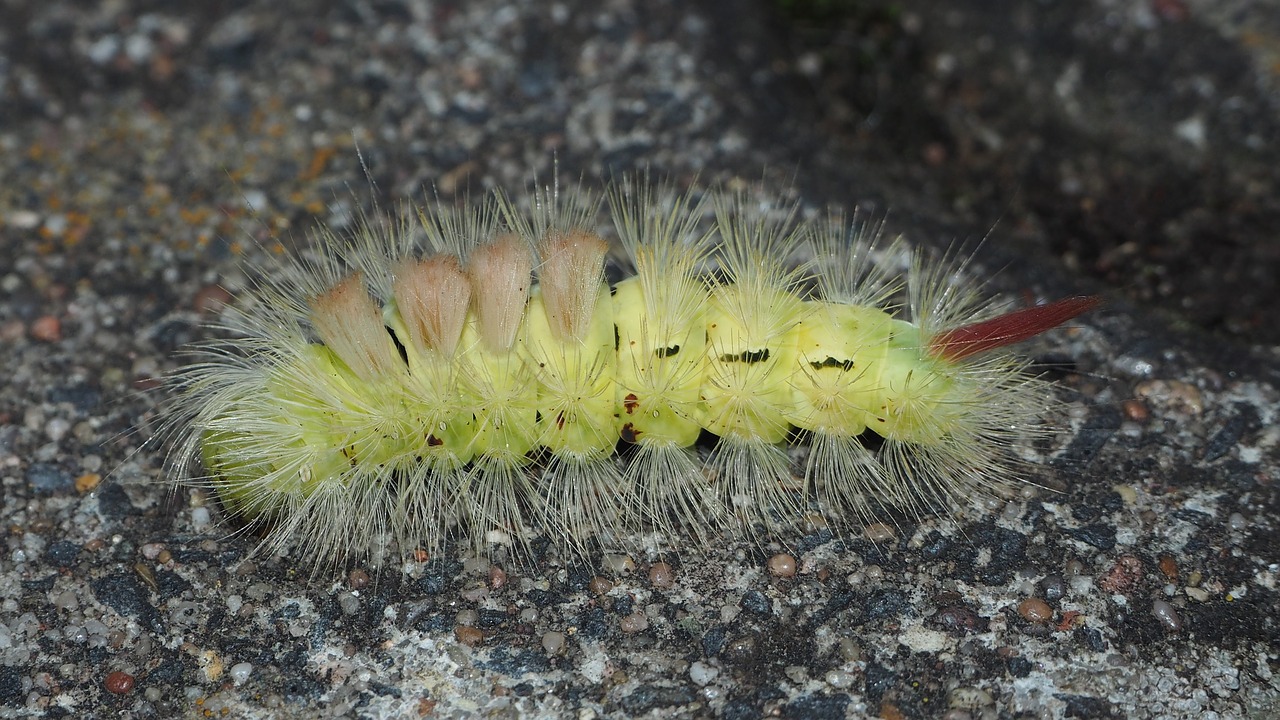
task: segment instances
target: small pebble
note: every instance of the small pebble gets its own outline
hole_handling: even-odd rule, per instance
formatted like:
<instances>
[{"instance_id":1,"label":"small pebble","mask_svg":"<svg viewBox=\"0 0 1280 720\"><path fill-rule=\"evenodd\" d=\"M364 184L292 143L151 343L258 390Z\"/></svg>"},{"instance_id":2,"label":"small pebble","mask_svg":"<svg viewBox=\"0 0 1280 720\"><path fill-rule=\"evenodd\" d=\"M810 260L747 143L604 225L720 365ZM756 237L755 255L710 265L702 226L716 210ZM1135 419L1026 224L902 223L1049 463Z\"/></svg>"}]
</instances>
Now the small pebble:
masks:
<instances>
[{"instance_id":1,"label":"small pebble","mask_svg":"<svg viewBox=\"0 0 1280 720\"><path fill-rule=\"evenodd\" d=\"M455 627L455 636L459 642L469 646L474 646L480 644L483 640L484 636L482 631L474 627L459 625Z\"/></svg>"},{"instance_id":2,"label":"small pebble","mask_svg":"<svg viewBox=\"0 0 1280 720\"><path fill-rule=\"evenodd\" d=\"M1110 594L1125 594L1131 590L1141 578L1143 574L1142 560L1133 555L1123 555L1117 559L1116 564L1096 581L1098 586Z\"/></svg>"},{"instance_id":3,"label":"small pebble","mask_svg":"<svg viewBox=\"0 0 1280 720\"><path fill-rule=\"evenodd\" d=\"M690 679L696 684L700 686L705 686L712 682L719 673L718 669L709 664L699 660L692 663L689 671Z\"/></svg>"},{"instance_id":4,"label":"small pebble","mask_svg":"<svg viewBox=\"0 0 1280 720\"><path fill-rule=\"evenodd\" d=\"M156 579L154 570L149 565L142 563L135 563L132 568L138 576L140 580L153 590L158 590L158 583Z\"/></svg>"},{"instance_id":5,"label":"small pebble","mask_svg":"<svg viewBox=\"0 0 1280 720\"><path fill-rule=\"evenodd\" d=\"M877 543L888 542L894 540L896 534L893 527L884 523L873 523L864 527L864 534L870 542Z\"/></svg>"},{"instance_id":6,"label":"small pebble","mask_svg":"<svg viewBox=\"0 0 1280 720\"><path fill-rule=\"evenodd\" d=\"M1029 622L1040 624L1047 622L1052 618L1053 612L1051 608L1044 600L1032 597L1024 600L1019 604L1017 609L1020 615Z\"/></svg>"},{"instance_id":7,"label":"small pebble","mask_svg":"<svg viewBox=\"0 0 1280 720\"><path fill-rule=\"evenodd\" d=\"M107 675L104 681L104 685L108 692L115 694L126 694L132 691L135 685L135 678L131 675L122 671L113 671Z\"/></svg>"},{"instance_id":8,"label":"small pebble","mask_svg":"<svg viewBox=\"0 0 1280 720\"><path fill-rule=\"evenodd\" d=\"M56 342L62 338L61 333L60 320L55 316L49 315L45 315L33 321L30 327L30 331L32 338L38 341L51 343Z\"/></svg>"},{"instance_id":9,"label":"small pebble","mask_svg":"<svg viewBox=\"0 0 1280 720\"><path fill-rule=\"evenodd\" d=\"M544 633L541 639L541 643L544 650L548 655L558 655L564 653L566 646L566 637L562 632L554 631L549 631Z\"/></svg>"},{"instance_id":10,"label":"small pebble","mask_svg":"<svg viewBox=\"0 0 1280 720\"><path fill-rule=\"evenodd\" d=\"M636 612L622 618L620 622L620 630L626 634L632 634L644 631L650 626L646 616L641 612Z\"/></svg>"},{"instance_id":11,"label":"small pebble","mask_svg":"<svg viewBox=\"0 0 1280 720\"><path fill-rule=\"evenodd\" d=\"M1177 562L1172 556L1166 555L1161 555L1158 560L1158 565L1160 570L1170 582L1176 582L1179 577L1179 568Z\"/></svg>"},{"instance_id":12,"label":"small pebble","mask_svg":"<svg viewBox=\"0 0 1280 720\"><path fill-rule=\"evenodd\" d=\"M1150 399L1157 403L1179 410L1188 415L1200 415L1204 409L1203 397L1199 389L1194 385L1183 381L1173 380L1149 380L1140 383L1134 388L1135 395L1141 398Z\"/></svg>"},{"instance_id":13,"label":"small pebble","mask_svg":"<svg viewBox=\"0 0 1280 720\"><path fill-rule=\"evenodd\" d=\"M1170 603L1163 600L1155 600L1152 605L1152 612L1162 626L1168 632L1175 633L1181 630L1182 624L1182 620L1175 607Z\"/></svg>"},{"instance_id":14,"label":"small pebble","mask_svg":"<svg viewBox=\"0 0 1280 720\"><path fill-rule=\"evenodd\" d=\"M729 640L722 651L722 656L724 660L735 665L748 666L754 662L757 656L757 643L753 636L741 636Z\"/></svg>"},{"instance_id":15,"label":"small pebble","mask_svg":"<svg viewBox=\"0 0 1280 720\"><path fill-rule=\"evenodd\" d=\"M76 644L85 644L88 640L88 635L84 628L73 625L69 625L62 630L64 638Z\"/></svg>"},{"instance_id":16,"label":"small pebble","mask_svg":"<svg viewBox=\"0 0 1280 720\"><path fill-rule=\"evenodd\" d=\"M603 561L604 567L608 569L614 576L628 574L635 571L636 565L634 561L629 555L621 554L609 554L604 556Z\"/></svg>"},{"instance_id":17,"label":"small pebble","mask_svg":"<svg viewBox=\"0 0 1280 720\"><path fill-rule=\"evenodd\" d=\"M1066 593L1066 583L1063 577L1055 574L1046 576L1038 583L1040 591L1045 600L1051 603L1061 600Z\"/></svg>"},{"instance_id":18,"label":"small pebble","mask_svg":"<svg viewBox=\"0 0 1280 720\"><path fill-rule=\"evenodd\" d=\"M752 589L744 593L740 601L740 606L749 612L762 617L767 617L773 614L772 602L759 590Z\"/></svg>"},{"instance_id":19,"label":"small pebble","mask_svg":"<svg viewBox=\"0 0 1280 720\"><path fill-rule=\"evenodd\" d=\"M221 677L225 670L225 663L219 654L213 650L205 650L198 655L197 660L198 664L202 670L205 677L208 682L215 682Z\"/></svg>"},{"instance_id":20,"label":"small pebble","mask_svg":"<svg viewBox=\"0 0 1280 720\"><path fill-rule=\"evenodd\" d=\"M939 167L946 163L948 153L945 145L939 142L932 142L925 145L921 153L923 161L930 166L935 167Z\"/></svg>"},{"instance_id":21,"label":"small pebble","mask_svg":"<svg viewBox=\"0 0 1280 720\"><path fill-rule=\"evenodd\" d=\"M458 612L455 617L456 624L462 626L473 627L477 625L479 620L479 616L477 611L473 609L465 609Z\"/></svg>"},{"instance_id":22,"label":"small pebble","mask_svg":"<svg viewBox=\"0 0 1280 720\"><path fill-rule=\"evenodd\" d=\"M1150 417L1150 412L1145 403L1141 400L1136 398L1132 398L1121 403L1121 408L1124 415L1127 419L1134 422L1143 423L1147 422Z\"/></svg>"},{"instance_id":23,"label":"small pebble","mask_svg":"<svg viewBox=\"0 0 1280 720\"><path fill-rule=\"evenodd\" d=\"M671 566L665 562L657 562L650 566L649 573L649 581L655 588L662 589L669 589L674 586L675 582L674 572Z\"/></svg>"},{"instance_id":24,"label":"small pebble","mask_svg":"<svg viewBox=\"0 0 1280 720\"><path fill-rule=\"evenodd\" d=\"M489 568L488 574L490 587L495 591L499 590L507 584L508 576L506 572L500 567L494 565Z\"/></svg>"},{"instance_id":25,"label":"small pebble","mask_svg":"<svg viewBox=\"0 0 1280 720\"><path fill-rule=\"evenodd\" d=\"M941 607L933 620L947 631L962 633L983 632L987 626L987 622L972 609L962 604Z\"/></svg>"},{"instance_id":26,"label":"small pebble","mask_svg":"<svg viewBox=\"0 0 1280 720\"><path fill-rule=\"evenodd\" d=\"M30 210L14 210L6 215L5 220L8 225L20 230L29 230L34 228L41 224L42 219L38 213ZM4 289L8 292L12 292L9 281L12 276L5 276L6 281Z\"/></svg>"},{"instance_id":27,"label":"small pebble","mask_svg":"<svg viewBox=\"0 0 1280 720\"><path fill-rule=\"evenodd\" d=\"M21 319L16 319L0 324L0 340L9 343L15 342L21 338L26 334L26 325Z\"/></svg>"},{"instance_id":28,"label":"small pebble","mask_svg":"<svg viewBox=\"0 0 1280 720\"><path fill-rule=\"evenodd\" d=\"M734 621L741 612L741 608L739 605L726 603L720 607L720 619L723 624L728 624Z\"/></svg>"},{"instance_id":29,"label":"small pebble","mask_svg":"<svg viewBox=\"0 0 1280 720\"><path fill-rule=\"evenodd\" d=\"M589 582L588 587L591 592L596 595L606 595L614 586L613 582L601 576L594 576Z\"/></svg>"},{"instance_id":30,"label":"small pebble","mask_svg":"<svg viewBox=\"0 0 1280 720\"><path fill-rule=\"evenodd\" d=\"M1228 521L1229 528L1233 531L1241 531L1247 529L1247 521L1243 514L1236 512L1229 514Z\"/></svg>"},{"instance_id":31,"label":"small pebble","mask_svg":"<svg viewBox=\"0 0 1280 720\"><path fill-rule=\"evenodd\" d=\"M348 585L354 590L361 590L367 587L371 581L371 577L368 572L362 569L357 568L350 571L348 578Z\"/></svg>"},{"instance_id":32,"label":"small pebble","mask_svg":"<svg viewBox=\"0 0 1280 720\"><path fill-rule=\"evenodd\" d=\"M211 522L211 515L209 509L205 507L198 507L193 509L191 514L193 529L199 533L209 528Z\"/></svg>"},{"instance_id":33,"label":"small pebble","mask_svg":"<svg viewBox=\"0 0 1280 720\"><path fill-rule=\"evenodd\" d=\"M251 674L253 669L253 664L246 662L241 662L234 665L230 668L230 675L233 682L236 686L241 686L247 681Z\"/></svg>"},{"instance_id":34,"label":"small pebble","mask_svg":"<svg viewBox=\"0 0 1280 720\"><path fill-rule=\"evenodd\" d=\"M994 705L994 700L988 692L980 688L969 686L962 686L954 689L948 693L948 707L952 709L977 710Z\"/></svg>"},{"instance_id":35,"label":"small pebble","mask_svg":"<svg viewBox=\"0 0 1280 720\"><path fill-rule=\"evenodd\" d=\"M851 638L840 638L837 647L838 651L842 659L848 662L856 662L862 660L862 649L860 644Z\"/></svg>"},{"instance_id":36,"label":"small pebble","mask_svg":"<svg viewBox=\"0 0 1280 720\"><path fill-rule=\"evenodd\" d=\"M1137 503L1138 497L1137 491L1132 485L1124 484L1118 484L1112 488L1120 497L1126 505L1132 506Z\"/></svg>"},{"instance_id":37,"label":"small pebble","mask_svg":"<svg viewBox=\"0 0 1280 720\"><path fill-rule=\"evenodd\" d=\"M71 428L70 422L61 418L55 418L48 421L45 426L45 435L52 441L56 443L64 437Z\"/></svg>"},{"instance_id":38,"label":"small pebble","mask_svg":"<svg viewBox=\"0 0 1280 720\"><path fill-rule=\"evenodd\" d=\"M782 578L789 578L794 576L797 571L797 564L796 560L792 555L785 553L780 553L771 557L768 562L768 570L772 576Z\"/></svg>"},{"instance_id":39,"label":"small pebble","mask_svg":"<svg viewBox=\"0 0 1280 720\"><path fill-rule=\"evenodd\" d=\"M851 686L854 680L853 676L847 672L839 670L833 670L826 673L824 678L827 684L834 688L841 689L847 688Z\"/></svg>"}]
</instances>

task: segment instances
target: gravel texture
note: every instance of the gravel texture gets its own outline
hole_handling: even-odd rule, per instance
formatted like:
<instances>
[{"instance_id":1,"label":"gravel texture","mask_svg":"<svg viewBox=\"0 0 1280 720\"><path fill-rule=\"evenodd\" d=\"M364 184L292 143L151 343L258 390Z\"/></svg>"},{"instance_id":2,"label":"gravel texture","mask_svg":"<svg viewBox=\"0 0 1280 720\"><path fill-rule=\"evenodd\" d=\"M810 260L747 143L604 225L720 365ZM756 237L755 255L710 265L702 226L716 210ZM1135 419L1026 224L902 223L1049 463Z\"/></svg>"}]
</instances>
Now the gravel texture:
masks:
<instances>
[{"instance_id":1,"label":"gravel texture","mask_svg":"<svg viewBox=\"0 0 1280 720\"><path fill-rule=\"evenodd\" d=\"M1278 360L1277 113L1280 11L1248 2L1015 2L996 12L980 2L470 2L17 2L0 3L0 368L0 519L0 717L498 717L1267 718L1280 716ZM462 556L412 559L381 573L355 565L336 578L311 579L287 558L245 560L254 539L229 534L217 505L197 492L166 490L163 450L144 443L157 423L153 377L180 364L179 347L205 336L215 308L249 281L241 263L321 222L342 227L358 209L420 196L428 185L445 198L554 176L592 181L644 167L676 181L760 182L807 204L889 209L889 226L928 246L987 236L974 263L998 291L1030 298L1100 291L1108 306L1028 348L1062 384L1061 436L1037 453L1042 487L943 517L878 525L837 541L824 534L655 557L604 557L589 567L544 554L533 569Z\"/></svg>"}]
</instances>

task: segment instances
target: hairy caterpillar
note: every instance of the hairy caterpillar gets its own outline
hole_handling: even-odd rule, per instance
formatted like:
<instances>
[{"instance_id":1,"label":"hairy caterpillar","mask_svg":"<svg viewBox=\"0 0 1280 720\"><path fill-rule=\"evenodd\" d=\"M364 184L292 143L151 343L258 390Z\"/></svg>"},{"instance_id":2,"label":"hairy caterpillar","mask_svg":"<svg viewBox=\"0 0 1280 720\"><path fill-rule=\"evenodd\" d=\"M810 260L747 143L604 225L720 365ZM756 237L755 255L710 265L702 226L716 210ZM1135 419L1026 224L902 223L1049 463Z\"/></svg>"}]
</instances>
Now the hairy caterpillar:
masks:
<instances>
[{"instance_id":1,"label":"hairy caterpillar","mask_svg":"<svg viewBox=\"0 0 1280 720\"><path fill-rule=\"evenodd\" d=\"M1055 326L1093 307L1094 298L1077 297L993 317L990 303L946 261L930 268L919 253L898 273L890 260L905 256L899 243L876 249L873 235L840 215L804 222L794 208L762 208L738 194L653 188L638 181L615 184L600 198L585 190L535 192L527 213L499 193L472 208L419 207L414 219L364 223L347 239L322 231L311 259L302 255L231 310L225 325L239 337L201 346L199 360L173 376L169 432L179 437L173 460L235 514L266 529L264 550L293 550L316 567L355 557L379 558L390 546L439 553L450 538L524 546L535 526L570 554L618 543L643 526L705 543L719 535L772 536L819 512L836 526L868 517L883 504L914 510L952 504L1007 478L1015 464L1008 446L1035 433L1049 390L1005 347ZM630 275L609 284L605 273L610 246L596 230L601 207L606 205Z\"/></svg>"}]
</instances>

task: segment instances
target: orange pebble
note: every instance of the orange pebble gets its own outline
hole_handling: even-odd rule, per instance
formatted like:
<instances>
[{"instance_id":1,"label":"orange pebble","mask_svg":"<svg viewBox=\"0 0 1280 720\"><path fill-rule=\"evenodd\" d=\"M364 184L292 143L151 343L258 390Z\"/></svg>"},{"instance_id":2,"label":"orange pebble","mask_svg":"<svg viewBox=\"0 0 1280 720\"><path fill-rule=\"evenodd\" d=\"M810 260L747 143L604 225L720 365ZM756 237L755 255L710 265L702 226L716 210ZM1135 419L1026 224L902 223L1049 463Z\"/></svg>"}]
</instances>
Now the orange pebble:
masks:
<instances>
[{"instance_id":1,"label":"orange pebble","mask_svg":"<svg viewBox=\"0 0 1280 720\"><path fill-rule=\"evenodd\" d=\"M61 339L61 332L60 321L57 317L50 315L46 315L36 319L31 325L30 332L33 339L43 342L56 342Z\"/></svg>"}]
</instances>

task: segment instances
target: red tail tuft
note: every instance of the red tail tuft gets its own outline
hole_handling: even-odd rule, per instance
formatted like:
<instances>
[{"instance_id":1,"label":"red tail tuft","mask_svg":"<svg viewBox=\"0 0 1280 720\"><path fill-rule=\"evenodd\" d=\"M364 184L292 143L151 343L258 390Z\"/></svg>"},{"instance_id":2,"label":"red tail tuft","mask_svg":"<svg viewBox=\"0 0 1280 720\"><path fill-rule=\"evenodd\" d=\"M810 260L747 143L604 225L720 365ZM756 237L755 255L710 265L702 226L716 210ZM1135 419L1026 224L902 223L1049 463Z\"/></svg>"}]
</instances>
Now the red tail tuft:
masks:
<instances>
[{"instance_id":1,"label":"red tail tuft","mask_svg":"<svg viewBox=\"0 0 1280 720\"><path fill-rule=\"evenodd\" d=\"M933 338L930 343L930 352L944 359L953 361L1025 340L1044 332L1096 307L1102 300L1097 296L1073 296L1050 303L1014 311L994 318L946 331Z\"/></svg>"}]
</instances>

